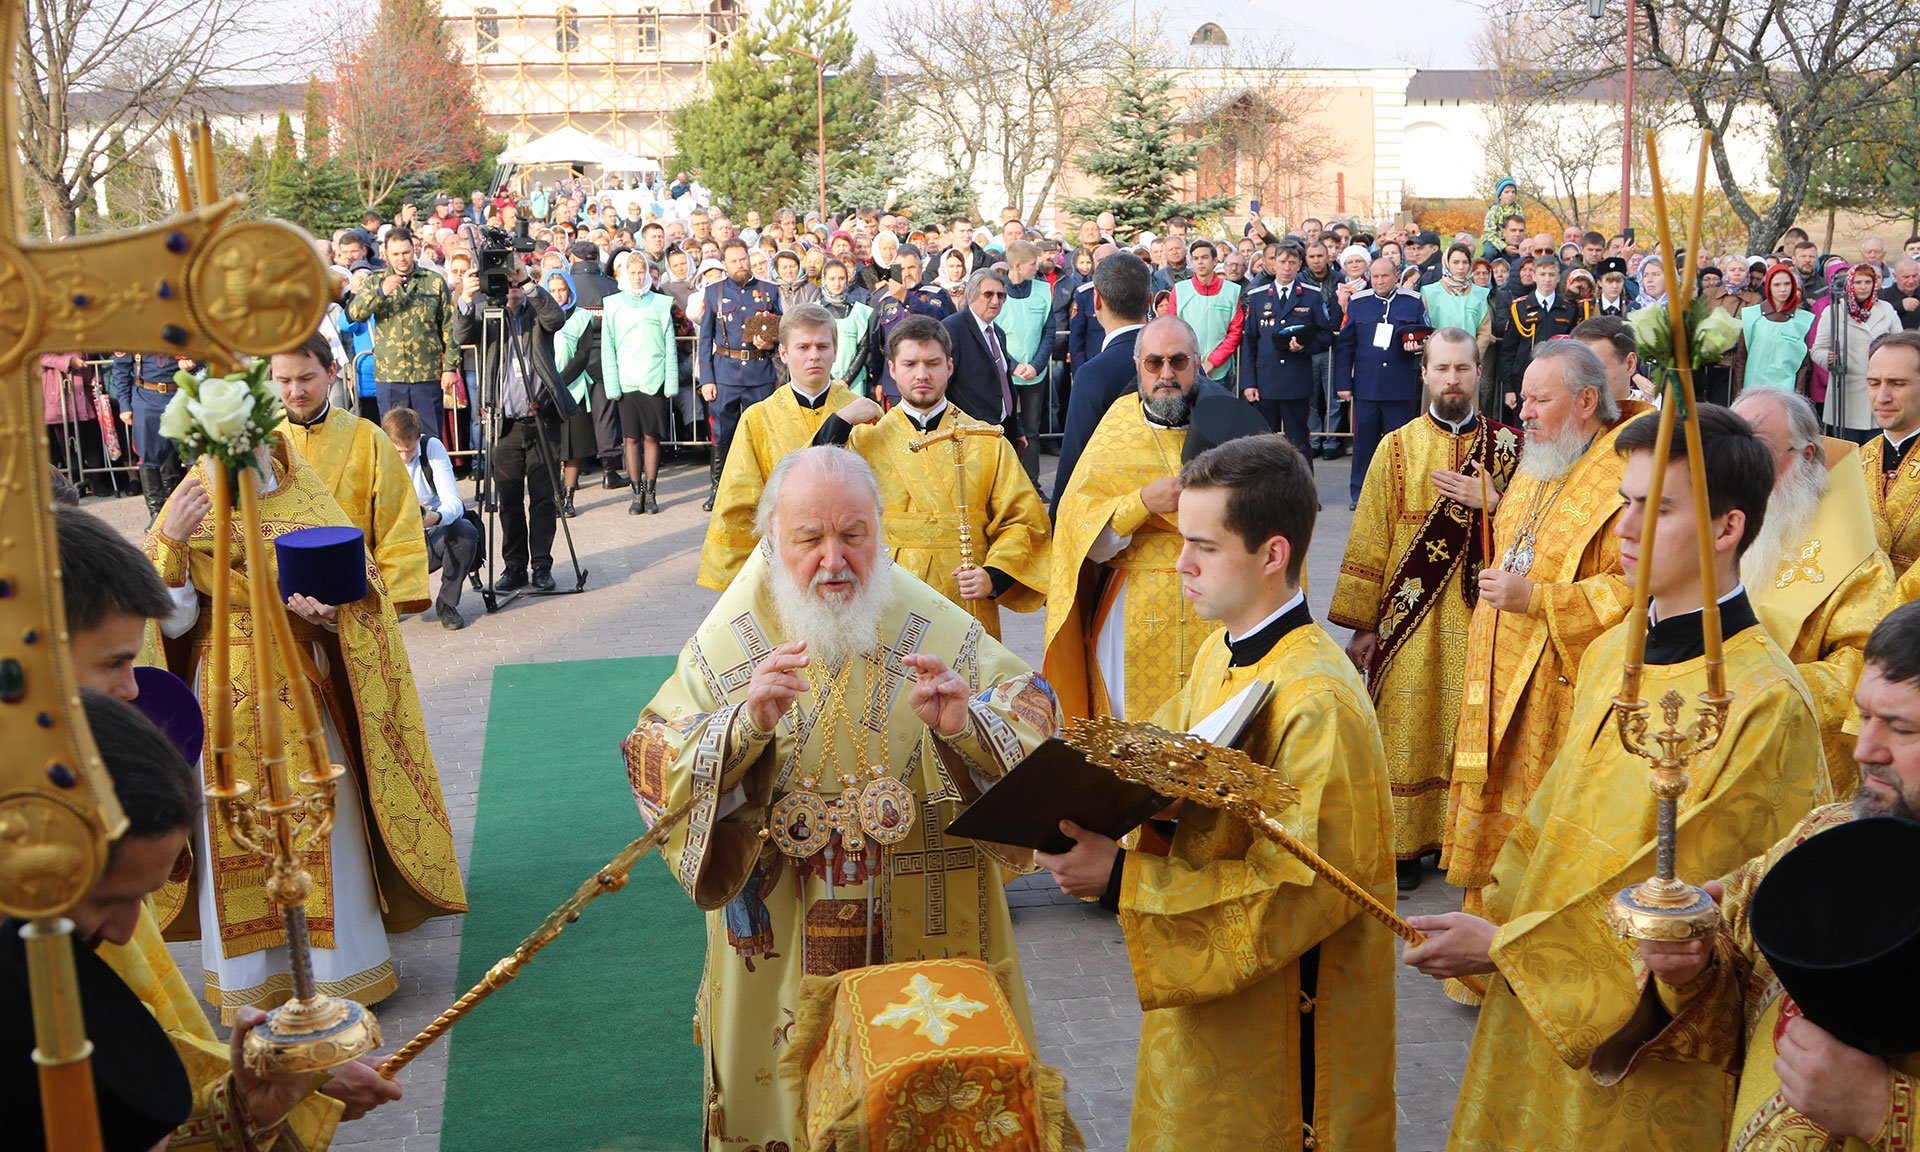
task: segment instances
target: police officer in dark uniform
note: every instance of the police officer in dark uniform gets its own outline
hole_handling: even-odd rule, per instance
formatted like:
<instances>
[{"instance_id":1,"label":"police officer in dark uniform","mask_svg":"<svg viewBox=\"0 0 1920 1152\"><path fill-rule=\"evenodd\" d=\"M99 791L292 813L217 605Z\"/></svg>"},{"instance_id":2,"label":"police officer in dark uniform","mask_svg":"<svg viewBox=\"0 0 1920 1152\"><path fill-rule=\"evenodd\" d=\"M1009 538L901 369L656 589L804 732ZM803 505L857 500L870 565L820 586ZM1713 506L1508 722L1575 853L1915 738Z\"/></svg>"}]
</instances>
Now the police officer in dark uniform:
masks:
<instances>
[{"instance_id":1,"label":"police officer in dark uniform","mask_svg":"<svg viewBox=\"0 0 1920 1152\"><path fill-rule=\"evenodd\" d=\"M1420 336L1427 327L1424 306L1417 294L1397 290L1398 268L1382 257L1370 267L1371 288L1359 292L1349 299L1345 323L1335 340L1333 380L1337 392L1351 396L1354 422L1354 454L1350 487L1350 511L1356 503L1375 449L1385 435L1415 417L1423 391L1420 373Z\"/></svg>"},{"instance_id":2,"label":"police officer in dark uniform","mask_svg":"<svg viewBox=\"0 0 1920 1152\"><path fill-rule=\"evenodd\" d=\"M894 277L882 282L874 303L876 317L872 332L873 360L878 363L882 403L889 408L899 400L898 385L892 375L885 351L887 340L894 326L909 315L924 315L941 322L955 313L951 297L936 284L921 283L923 264L921 256L910 247L900 249L897 256Z\"/></svg>"},{"instance_id":3,"label":"police officer in dark uniform","mask_svg":"<svg viewBox=\"0 0 1920 1152\"><path fill-rule=\"evenodd\" d=\"M184 477L185 469L175 443L162 436L159 429L162 413L178 388L174 375L190 363L168 355L115 353L111 370L111 385L114 402L123 422L129 424L138 458L141 488L152 520Z\"/></svg>"},{"instance_id":4,"label":"police officer in dark uniform","mask_svg":"<svg viewBox=\"0 0 1920 1152\"><path fill-rule=\"evenodd\" d=\"M750 342L745 333L748 320L758 313L782 314L779 289L775 285L750 276L747 244L735 237L722 246L722 259L727 278L706 288L697 339L702 394L715 420L710 494L702 507L711 511L721 473L739 418L748 406L772 394L779 381L773 354L776 341L768 338Z\"/></svg>"},{"instance_id":5,"label":"police officer in dark uniform","mask_svg":"<svg viewBox=\"0 0 1920 1152\"><path fill-rule=\"evenodd\" d=\"M1276 279L1247 291L1241 342L1240 385L1243 396L1258 407L1270 426L1279 429L1310 461L1313 457L1308 421L1317 378L1313 368L1315 356L1332 346L1333 335L1320 289L1300 276L1305 257L1304 246L1290 237L1276 245L1273 269Z\"/></svg>"}]
</instances>

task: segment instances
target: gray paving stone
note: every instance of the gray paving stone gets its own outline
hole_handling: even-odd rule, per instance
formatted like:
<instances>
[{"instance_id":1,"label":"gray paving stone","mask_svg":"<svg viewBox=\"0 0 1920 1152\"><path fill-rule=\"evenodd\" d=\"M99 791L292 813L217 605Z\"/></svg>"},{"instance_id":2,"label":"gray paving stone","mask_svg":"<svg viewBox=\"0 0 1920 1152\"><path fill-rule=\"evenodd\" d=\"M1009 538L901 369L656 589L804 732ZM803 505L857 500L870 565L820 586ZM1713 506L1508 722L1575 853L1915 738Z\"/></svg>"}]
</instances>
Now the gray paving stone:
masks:
<instances>
[{"instance_id":1,"label":"gray paving stone","mask_svg":"<svg viewBox=\"0 0 1920 1152\"><path fill-rule=\"evenodd\" d=\"M660 517L627 517L625 494L582 489L581 515L570 523L583 566L590 570L587 593L579 596L522 599L489 616L470 589L461 605L472 626L448 634L429 618L413 617L400 624L419 686L461 862L469 858L493 669L500 664L676 653L717 596L692 584L706 517L698 508L707 483L704 465L678 464L663 470ZM1125 1148L1141 1016L1119 927L1113 916L1058 892L1043 876L1016 879L1008 888L1043 1057L1066 1071L1071 1107L1093 1149ZM1436 1151L1444 1144L1474 1014L1446 1000L1433 982L1402 969L1398 978L1400 1152ZM454 986L462 917L435 920L392 942L402 988L377 1009L391 1044L408 1037L460 994ZM406 1099L340 1128L334 1146L354 1152L438 1152L448 1052L458 1033L429 1049L402 1074ZM1317 462L1316 477L1323 504L1307 566L1311 603L1322 616L1334 588L1351 518L1346 509L1348 462ZM1037 665L1044 635L1042 614L1007 615L1005 641L1014 652ZM1425 886L1401 901L1403 915L1457 909L1458 895L1430 874ZM146 518L138 500L89 501L89 508L137 539ZM173 946L174 956L197 988L200 970L198 944ZM555 1099L555 1107L588 1106L608 1085L580 1085L573 1099ZM564 550L555 575L567 579Z\"/></svg>"}]
</instances>

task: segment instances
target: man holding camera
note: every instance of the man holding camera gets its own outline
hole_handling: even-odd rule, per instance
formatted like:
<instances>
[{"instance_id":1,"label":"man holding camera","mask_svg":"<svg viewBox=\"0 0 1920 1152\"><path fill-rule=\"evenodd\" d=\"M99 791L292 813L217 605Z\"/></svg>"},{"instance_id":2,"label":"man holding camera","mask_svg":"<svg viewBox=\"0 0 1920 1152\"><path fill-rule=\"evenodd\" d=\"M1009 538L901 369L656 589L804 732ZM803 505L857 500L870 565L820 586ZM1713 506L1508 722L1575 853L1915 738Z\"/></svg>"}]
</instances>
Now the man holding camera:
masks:
<instances>
[{"instance_id":1,"label":"man holding camera","mask_svg":"<svg viewBox=\"0 0 1920 1152\"><path fill-rule=\"evenodd\" d=\"M411 407L436 434L444 429L444 399L456 386L460 361L459 340L455 337L452 298L443 277L419 267L412 237L406 230L397 227L388 233L383 246L388 269L383 276L367 276L346 306L349 319L357 322L373 318L376 322L374 345L377 398L381 415L396 407Z\"/></svg>"},{"instance_id":2,"label":"man holding camera","mask_svg":"<svg viewBox=\"0 0 1920 1152\"><path fill-rule=\"evenodd\" d=\"M508 261L509 287L498 315L486 317L479 274L469 274L461 284L452 330L454 347L469 343L498 351L480 366L483 376L498 368L499 429L490 449L501 533L501 553L505 573L494 583L494 591L505 593L531 586L540 591L554 591L551 550L557 522L554 480L557 427L540 428L535 421L554 418L554 388L539 375L542 346L550 372L552 335L565 325L566 313L544 290L529 281L525 266L517 257ZM483 345L481 325L488 325Z\"/></svg>"}]
</instances>

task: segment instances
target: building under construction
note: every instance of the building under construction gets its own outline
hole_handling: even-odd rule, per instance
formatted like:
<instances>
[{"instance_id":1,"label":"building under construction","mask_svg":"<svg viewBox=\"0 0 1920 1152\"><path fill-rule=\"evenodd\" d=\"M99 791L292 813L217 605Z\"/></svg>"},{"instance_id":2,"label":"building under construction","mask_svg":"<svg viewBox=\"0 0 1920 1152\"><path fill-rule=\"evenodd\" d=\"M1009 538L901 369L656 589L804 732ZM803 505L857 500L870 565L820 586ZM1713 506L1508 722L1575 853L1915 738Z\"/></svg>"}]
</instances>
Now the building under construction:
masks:
<instances>
[{"instance_id":1,"label":"building under construction","mask_svg":"<svg viewBox=\"0 0 1920 1152\"><path fill-rule=\"evenodd\" d=\"M722 55L747 14L741 0L578 0L568 4L547 0L443 0L443 19L473 68L488 124L516 146L569 126L638 156L660 160L673 152L669 113L703 89L708 64Z\"/></svg>"}]
</instances>

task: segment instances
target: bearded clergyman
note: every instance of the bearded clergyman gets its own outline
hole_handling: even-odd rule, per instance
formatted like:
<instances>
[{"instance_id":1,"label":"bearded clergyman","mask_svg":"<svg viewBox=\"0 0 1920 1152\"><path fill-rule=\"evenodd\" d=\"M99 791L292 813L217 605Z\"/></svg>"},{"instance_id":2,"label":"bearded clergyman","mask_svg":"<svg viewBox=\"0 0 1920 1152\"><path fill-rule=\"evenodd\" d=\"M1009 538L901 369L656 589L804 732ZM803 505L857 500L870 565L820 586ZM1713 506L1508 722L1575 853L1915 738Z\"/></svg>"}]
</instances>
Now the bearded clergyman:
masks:
<instances>
[{"instance_id":1,"label":"bearded clergyman","mask_svg":"<svg viewBox=\"0 0 1920 1152\"><path fill-rule=\"evenodd\" d=\"M1619 541L1610 528L1623 503L1618 490L1625 463L1613 450L1614 434L1647 406L1614 397L1603 361L1579 340L1544 342L1532 355L1520 389L1526 437L1514 481L1495 515L1493 549L1497 561L1478 574L1479 596L1469 629L1460 721L1456 733L1443 862L1449 882L1467 889L1462 910L1478 916L1494 862L1555 758L1574 700L1578 670L1586 647L1626 615L1631 592L1621 574ZM1448 993L1469 998L1457 984Z\"/></svg>"},{"instance_id":2,"label":"bearded clergyman","mask_svg":"<svg viewBox=\"0 0 1920 1152\"><path fill-rule=\"evenodd\" d=\"M1820 420L1808 400L1783 389L1746 390L1734 407L1772 452L1777 476L1765 522L1741 563L1742 579L1761 623L1794 661L1814 700L1834 794L1851 795L1858 780L1853 747L1860 715L1853 702L1868 637L1891 604L1894 575L1877 542L1865 478L1853 443L1821 436Z\"/></svg>"},{"instance_id":3,"label":"bearded clergyman","mask_svg":"<svg viewBox=\"0 0 1920 1152\"><path fill-rule=\"evenodd\" d=\"M661 845L670 869L707 916L707 959L696 1011L696 1038L706 1049L705 1148L791 1146L800 1135L797 1090L777 1073L787 1033L801 1003L802 980L871 964L953 956L1017 964L1001 869L1030 870L1028 854L949 837L943 831L967 804L1057 729L1058 707L1051 688L962 609L884 556L881 490L868 464L843 448L821 446L790 453L774 466L756 515L761 542L680 655L676 673L647 706L624 746L630 782L649 824L689 801L693 806ZM1021 1026L1033 1035L1017 966L1009 986Z\"/></svg>"}]
</instances>

